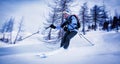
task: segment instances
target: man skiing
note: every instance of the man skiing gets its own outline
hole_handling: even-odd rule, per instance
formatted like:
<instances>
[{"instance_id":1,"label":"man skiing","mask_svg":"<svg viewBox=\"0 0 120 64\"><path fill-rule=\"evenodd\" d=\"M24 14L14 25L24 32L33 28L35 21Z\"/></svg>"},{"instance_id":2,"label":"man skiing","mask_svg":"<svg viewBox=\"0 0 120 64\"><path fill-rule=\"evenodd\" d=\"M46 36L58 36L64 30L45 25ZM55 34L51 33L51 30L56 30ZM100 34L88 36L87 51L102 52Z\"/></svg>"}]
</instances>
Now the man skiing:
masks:
<instances>
[{"instance_id":1,"label":"man skiing","mask_svg":"<svg viewBox=\"0 0 120 64\"><path fill-rule=\"evenodd\" d=\"M68 49L69 45L69 43L71 39L72 38L77 34L78 30L80 27L80 25L78 17L75 15L70 15L70 13L66 11L63 11L63 16L65 20L62 24L61 26L54 26L52 23L50 26L51 28L56 29L60 29L60 28L64 29L65 33L63 37L62 36L62 40L60 46L61 47L65 48L63 49Z\"/></svg>"}]
</instances>

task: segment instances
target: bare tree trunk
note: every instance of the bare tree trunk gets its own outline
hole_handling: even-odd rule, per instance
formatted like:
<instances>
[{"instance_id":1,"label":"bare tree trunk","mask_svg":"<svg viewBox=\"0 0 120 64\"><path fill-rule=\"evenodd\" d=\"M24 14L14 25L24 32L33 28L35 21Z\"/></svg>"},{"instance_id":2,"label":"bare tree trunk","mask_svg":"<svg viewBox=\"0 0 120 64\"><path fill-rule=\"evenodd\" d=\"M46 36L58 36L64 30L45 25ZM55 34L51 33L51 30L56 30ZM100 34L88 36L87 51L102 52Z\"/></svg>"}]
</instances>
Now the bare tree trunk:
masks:
<instances>
[{"instance_id":1,"label":"bare tree trunk","mask_svg":"<svg viewBox=\"0 0 120 64\"><path fill-rule=\"evenodd\" d=\"M85 34L85 17L84 10L82 15L83 15L82 21L83 19L83 29L82 29L84 36Z\"/></svg>"},{"instance_id":2,"label":"bare tree trunk","mask_svg":"<svg viewBox=\"0 0 120 64\"><path fill-rule=\"evenodd\" d=\"M3 33L2 41L3 40L4 42L5 37L5 33Z\"/></svg>"},{"instance_id":3,"label":"bare tree trunk","mask_svg":"<svg viewBox=\"0 0 120 64\"><path fill-rule=\"evenodd\" d=\"M10 37L9 41L12 45L12 32L10 32Z\"/></svg>"},{"instance_id":4,"label":"bare tree trunk","mask_svg":"<svg viewBox=\"0 0 120 64\"><path fill-rule=\"evenodd\" d=\"M19 34L21 31L23 21L23 17L22 17L19 27L17 34L13 43L15 44L18 38Z\"/></svg>"},{"instance_id":5,"label":"bare tree trunk","mask_svg":"<svg viewBox=\"0 0 120 64\"><path fill-rule=\"evenodd\" d=\"M61 28L58 34L58 38L59 38L63 37L64 33L64 32ZM62 17L61 22L62 20L61 25L64 21L63 14L62 15ZM64 11L63 9L62 13L63 11Z\"/></svg>"},{"instance_id":6,"label":"bare tree trunk","mask_svg":"<svg viewBox=\"0 0 120 64\"><path fill-rule=\"evenodd\" d=\"M48 40L51 40L51 34L52 28L51 28L48 34Z\"/></svg>"},{"instance_id":7,"label":"bare tree trunk","mask_svg":"<svg viewBox=\"0 0 120 64\"><path fill-rule=\"evenodd\" d=\"M13 43L16 44L16 40L17 42L18 36L20 31L18 31L14 41Z\"/></svg>"}]
</instances>

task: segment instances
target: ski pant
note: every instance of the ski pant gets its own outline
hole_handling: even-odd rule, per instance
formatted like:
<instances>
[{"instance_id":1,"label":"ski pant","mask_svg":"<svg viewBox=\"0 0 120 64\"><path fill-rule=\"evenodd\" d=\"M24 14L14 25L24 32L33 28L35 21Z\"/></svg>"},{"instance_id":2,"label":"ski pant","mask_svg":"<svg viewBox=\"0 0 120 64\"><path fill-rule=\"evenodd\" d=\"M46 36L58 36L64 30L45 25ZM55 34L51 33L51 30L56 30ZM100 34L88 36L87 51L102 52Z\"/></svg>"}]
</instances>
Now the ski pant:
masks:
<instances>
[{"instance_id":1,"label":"ski pant","mask_svg":"<svg viewBox=\"0 0 120 64\"><path fill-rule=\"evenodd\" d=\"M69 43L72 37L73 38L77 33L77 31L70 31L72 32L68 31L64 34L64 35L62 39L60 47L64 47L62 48L67 49L69 45Z\"/></svg>"}]
</instances>

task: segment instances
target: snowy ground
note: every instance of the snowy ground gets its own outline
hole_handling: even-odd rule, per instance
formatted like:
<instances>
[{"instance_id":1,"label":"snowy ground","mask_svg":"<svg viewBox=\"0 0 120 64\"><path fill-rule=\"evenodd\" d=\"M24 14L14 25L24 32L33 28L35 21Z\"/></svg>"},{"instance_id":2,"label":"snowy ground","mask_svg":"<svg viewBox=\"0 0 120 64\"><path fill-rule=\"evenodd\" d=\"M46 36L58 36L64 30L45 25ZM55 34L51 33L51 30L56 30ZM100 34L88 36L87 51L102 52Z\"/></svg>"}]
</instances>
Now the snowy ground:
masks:
<instances>
[{"instance_id":1,"label":"snowy ground","mask_svg":"<svg viewBox=\"0 0 120 64\"><path fill-rule=\"evenodd\" d=\"M97 32L91 31L93 32L89 32L84 36L86 37L95 44L94 46L90 46L90 44L85 40L78 35L74 37L71 41L69 49L65 51L61 52L58 53L51 56L49 56L46 58L40 58L37 54L41 53L42 52L50 52L55 50L51 48L54 48L59 46L59 44L49 45L48 45L44 43L39 41L38 38L34 37L27 39L14 45L7 45L0 42L0 64L120 64L120 33L112 32L96 31Z\"/></svg>"}]
</instances>

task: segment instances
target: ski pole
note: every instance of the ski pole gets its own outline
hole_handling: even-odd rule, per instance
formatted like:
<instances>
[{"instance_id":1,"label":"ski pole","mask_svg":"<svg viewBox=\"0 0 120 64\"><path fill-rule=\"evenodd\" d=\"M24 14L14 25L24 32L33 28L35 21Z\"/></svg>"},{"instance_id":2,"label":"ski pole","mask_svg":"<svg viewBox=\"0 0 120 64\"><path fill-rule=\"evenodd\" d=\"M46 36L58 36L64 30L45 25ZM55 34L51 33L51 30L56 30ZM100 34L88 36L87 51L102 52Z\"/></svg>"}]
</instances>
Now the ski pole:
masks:
<instances>
[{"instance_id":1,"label":"ski pole","mask_svg":"<svg viewBox=\"0 0 120 64\"><path fill-rule=\"evenodd\" d=\"M39 33L39 31L38 31L34 33L32 33L32 34L25 37L20 40L22 40L26 39L34 35Z\"/></svg>"},{"instance_id":2,"label":"ski pole","mask_svg":"<svg viewBox=\"0 0 120 64\"><path fill-rule=\"evenodd\" d=\"M49 26L47 27L43 27L45 28L42 32L43 35L47 29L52 27Z\"/></svg>"},{"instance_id":3,"label":"ski pole","mask_svg":"<svg viewBox=\"0 0 120 64\"><path fill-rule=\"evenodd\" d=\"M48 25L48 27L44 27L44 28L41 32L41 34L45 34L46 30L51 27L49 27Z\"/></svg>"},{"instance_id":4,"label":"ski pole","mask_svg":"<svg viewBox=\"0 0 120 64\"><path fill-rule=\"evenodd\" d=\"M49 26L44 28L46 29L46 30L51 27Z\"/></svg>"},{"instance_id":5,"label":"ski pole","mask_svg":"<svg viewBox=\"0 0 120 64\"><path fill-rule=\"evenodd\" d=\"M79 34L79 36L84 38L87 42L93 46L94 44L84 36L81 34Z\"/></svg>"}]
</instances>

